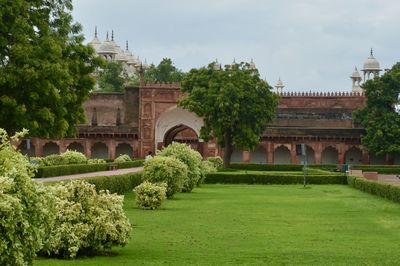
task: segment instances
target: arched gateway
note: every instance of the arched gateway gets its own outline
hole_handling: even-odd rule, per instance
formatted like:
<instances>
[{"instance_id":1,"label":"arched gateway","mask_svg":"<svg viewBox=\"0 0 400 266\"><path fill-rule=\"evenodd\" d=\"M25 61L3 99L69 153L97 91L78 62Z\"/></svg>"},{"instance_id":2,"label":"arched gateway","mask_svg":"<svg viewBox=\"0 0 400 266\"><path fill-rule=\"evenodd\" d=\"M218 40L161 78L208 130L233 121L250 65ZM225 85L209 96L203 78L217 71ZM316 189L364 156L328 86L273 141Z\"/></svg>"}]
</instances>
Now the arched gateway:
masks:
<instances>
[{"instance_id":1,"label":"arched gateway","mask_svg":"<svg viewBox=\"0 0 400 266\"><path fill-rule=\"evenodd\" d=\"M203 120L195 115L195 114L183 109L179 108L175 106L171 108L160 116L157 121L155 127L155 142L159 150L162 147L170 144L174 141L186 143L190 144L194 149L199 149L199 142L203 141L199 139L200 129L203 125Z\"/></svg>"}]
</instances>

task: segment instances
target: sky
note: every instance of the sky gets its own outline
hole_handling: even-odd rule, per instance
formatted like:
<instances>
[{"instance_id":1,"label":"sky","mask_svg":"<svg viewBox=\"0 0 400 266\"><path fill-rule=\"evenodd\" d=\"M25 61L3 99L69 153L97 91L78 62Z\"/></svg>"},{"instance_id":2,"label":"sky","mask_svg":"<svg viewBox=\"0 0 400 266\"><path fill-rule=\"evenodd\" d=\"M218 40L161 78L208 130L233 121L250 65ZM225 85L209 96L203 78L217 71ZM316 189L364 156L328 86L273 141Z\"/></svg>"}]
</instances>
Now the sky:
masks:
<instances>
[{"instance_id":1,"label":"sky","mask_svg":"<svg viewBox=\"0 0 400 266\"><path fill-rule=\"evenodd\" d=\"M233 60L237 62L254 60L262 78L266 79L271 86L275 85L279 76L285 85L284 91L351 91L350 76L355 67L362 69L372 47L382 69L390 68L400 60L400 1L395 0L230 0L97 0L72 0L74 6L73 15L75 20L83 26L83 33L88 41L92 40L97 25L99 40L104 41L107 32L114 30L115 41L123 48L129 40L129 50L146 62L158 64L163 58L171 58L176 67L184 71L204 66L216 59L223 64L230 64Z\"/></svg>"}]
</instances>

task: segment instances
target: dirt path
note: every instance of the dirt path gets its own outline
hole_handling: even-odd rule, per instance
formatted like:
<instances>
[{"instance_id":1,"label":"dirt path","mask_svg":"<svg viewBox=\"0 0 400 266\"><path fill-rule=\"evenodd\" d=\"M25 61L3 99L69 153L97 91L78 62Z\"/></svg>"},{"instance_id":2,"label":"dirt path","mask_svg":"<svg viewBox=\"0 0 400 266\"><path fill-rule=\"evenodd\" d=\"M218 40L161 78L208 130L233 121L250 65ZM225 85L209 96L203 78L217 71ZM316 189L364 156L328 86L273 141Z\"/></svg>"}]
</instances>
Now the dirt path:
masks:
<instances>
[{"instance_id":1,"label":"dirt path","mask_svg":"<svg viewBox=\"0 0 400 266\"><path fill-rule=\"evenodd\" d=\"M398 175L387 175L379 174L378 176L378 180L381 181L389 183L395 185L400 185L400 179L396 176Z\"/></svg>"},{"instance_id":2,"label":"dirt path","mask_svg":"<svg viewBox=\"0 0 400 266\"><path fill-rule=\"evenodd\" d=\"M138 167L134 168L130 168L107 171L104 171L87 173L71 175L59 176L55 177L41 178L35 178L34 180L38 182L54 182L71 179L76 179L88 177L109 176L115 175L119 175L143 171L143 167Z\"/></svg>"}]
</instances>

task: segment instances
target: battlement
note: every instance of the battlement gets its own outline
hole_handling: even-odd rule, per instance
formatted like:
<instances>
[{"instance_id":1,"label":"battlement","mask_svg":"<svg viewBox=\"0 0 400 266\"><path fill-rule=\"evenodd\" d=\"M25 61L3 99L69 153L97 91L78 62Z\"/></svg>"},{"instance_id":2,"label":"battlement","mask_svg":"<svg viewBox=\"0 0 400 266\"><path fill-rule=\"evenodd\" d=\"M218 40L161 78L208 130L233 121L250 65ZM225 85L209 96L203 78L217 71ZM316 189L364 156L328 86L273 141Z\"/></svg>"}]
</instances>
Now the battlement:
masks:
<instances>
[{"instance_id":1,"label":"battlement","mask_svg":"<svg viewBox=\"0 0 400 266\"><path fill-rule=\"evenodd\" d=\"M277 92L278 96L285 97L363 97L365 93L353 92L313 92L309 91L311 92Z\"/></svg>"},{"instance_id":2,"label":"battlement","mask_svg":"<svg viewBox=\"0 0 400 266\"><path fill-rule=\"evenodd\" d=\"M179 82L167 83L162 82L160 83L151 83L143 82L140 84L140 88L169 88L180 89L180 84Z\"/></svg>"}]
</instances>

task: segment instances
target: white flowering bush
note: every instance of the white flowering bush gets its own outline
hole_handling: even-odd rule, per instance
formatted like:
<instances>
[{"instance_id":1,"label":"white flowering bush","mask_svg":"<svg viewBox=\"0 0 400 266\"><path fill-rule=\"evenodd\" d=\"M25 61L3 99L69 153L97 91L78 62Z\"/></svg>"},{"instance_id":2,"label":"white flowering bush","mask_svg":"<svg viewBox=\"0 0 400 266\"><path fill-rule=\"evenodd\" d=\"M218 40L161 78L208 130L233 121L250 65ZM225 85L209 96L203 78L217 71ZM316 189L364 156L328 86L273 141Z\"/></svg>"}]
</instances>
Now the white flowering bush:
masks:
<instances>
[{"instance_id":1,"label":"white flowering bush","mask_svg":"<svg viewBox=\"0 0 400 266\"><path fill-rule=\"evenodd\" d=\"M207 174L209 173L216 172L217 170L217 169L213 163L207 160L203 160L205 161L202 161L200 166L201 172L201 177L198 182L197 184L198 186L202 183L203 183L205 179Z\"/></svg>"},{"instance_id":2,"label":"white flowering bush","mask_svg":"<svg viewBox=\"0 0 400 266\"><path fill-rule=\"evenodd\" d=\"M147 181L142 182L140 185L135 187L134 191L136 195L136 202L139 207L143 209L152 210L156 209L161 206L162 202L166 199L167 184L163 183L154 184Z\"/></svg>"},{"instance_id":3,"label":"white flowering bush","mask_svg":"<svg viewBox=\"0 0 400 266\"><path fill-rule=\"evenodd\" d=\"M53 194L56 200L56 207L57 215L54 224L55 225L42 252L49 255L53 255L65 258L73 258L80 254L92 254L104 249L108 249L116 245L124 246L128 243L131 227L130 223L123 211L123 197L116 194L111 194L107 191L96 192L95 186L84 181L80 180L77 180L53 186Z\"/></svg>"},{"instance_id":4,"label":"white flowering bush","mask_svg":"<svg viewBox=\"0 0 400 266\"><path fill-rule=\"evenodd\" d=\"M174 142L160 151L156 155L171 157L175 158L186 164L188 168L188 178L184 182L182 192L190 192L196 185L199 181L201 177L201 171L200 166L202 159L202 157L200 153L194 150L188 145L181 143Z\"/></svg>"},{"instance_id":5,"label":"white flowering bush","mask_svg":"<svg viewBox=\"0 0 400 266\"><path fill-rule=\"evenodd\" d=\"M167 157L158 155L151 160L145 161L144 166L144 170L143 179L153 183L165 182L167 185L166 197L170 198L176 193L181 191L183 186L184 182L188 183L188 169L186 165L178 159L171 157Z\"/></svg>"},{"instance_id":6,"label":"white flowering bush","mask_svg":"<svg viewBox=\"0 0 400 266\"><path fill-rule=\"evenodd\" d=\"M65 152L61 154L61 156L64 160L65 164L85 164L87 163L87 159L86 157L83 153L71 150L66 150Z\"/></svg>"},{"instance_id":7,"label":"white flowering bush","mask_svg":"<svg viewBox=\"0 0 400 266\"><path fill-rule=\"evenodd\" d=\"M54 202L48 190L42 185L35 182L31 179L35 171L35 167L29 164L27 158L20 153L10 144L10 139L13 143L28 132L26 130L17 134L13 137L9 138L5 130L0 129L0 265L32 265L36 252L43 246L43 242L47 237L52 228L55 213L52 207Z\"/></svg>"},{"instance_id":8,"label":"white flowering bush","mask_svg":"<svg viewBox=\"0 0 400 266\"><path fill-rule=\"evenodd\" d=\"M113 161L117 163L128 162L132 161L131 157L129 155L126 154L120 155Z\"/></svg>"},{"instance_id":9,"label":"white flowering bush","mask_svg":"<svg viewBox=\"0 0 400 266\"><path fill-rule=\"evenodd\" d=\"M106 162L106 160L98 158L93 158L95 159L89 159L87 160L87 164L105 164Z\"/></svg>"},{"instance_id":10,"label":"white flowering bush","mask_svg":"<svg viewBox=\"0 0 400 266\"><path fill-rule=\"evenodd\" d=\"M222 169L223 167L223 161L221 157L220 156L216 156L214 157L208 157L207 160L208 161L212 163L213 163L214 167L218 170Z\"/></svg>"}]
</instances>

